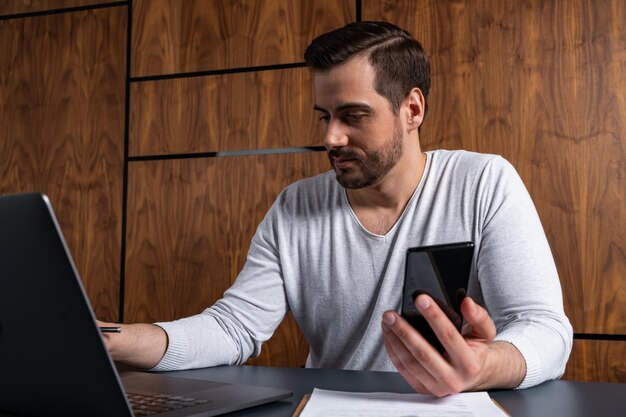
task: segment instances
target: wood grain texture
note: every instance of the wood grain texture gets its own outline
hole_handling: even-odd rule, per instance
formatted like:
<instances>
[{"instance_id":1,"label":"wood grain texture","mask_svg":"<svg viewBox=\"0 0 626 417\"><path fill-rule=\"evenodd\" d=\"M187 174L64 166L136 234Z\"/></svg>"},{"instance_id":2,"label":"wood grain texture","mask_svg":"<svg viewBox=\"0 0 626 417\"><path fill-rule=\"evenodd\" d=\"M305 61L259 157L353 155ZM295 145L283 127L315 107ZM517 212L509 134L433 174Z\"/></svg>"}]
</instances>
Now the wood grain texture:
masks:
<instances>
[{"instance_id":1,"label":"wood grain texture","mask_svg":"<svg viewBox=\"0 0 626 417\"><path fill-rule=\"evenodd\" d=\"M82 6L110 3L116 0L2 0L0 3L0 16L24 13L49 11Z\"/></svg>"},{"instance_id":2,"label":"wood grain texture","mask_svg":"<svg viewBox=\"0 0 626 417\"><path fill-rule=\"evenodd\" d=\"M129 184L125 304L125 320L131 322L166 321L198 313L218 300L232 283L244 264L251 239L259 223L281 190L295 180L326 171L329 167L325 152L134 162L130 165ZM302 366L307 346L292 320L288 320L265 347L262 356L256 363L278 366Z\"/></svg>"},{"instance_id":3,"label":"wood grain texture","mask_svg":"<svg viewBox=\"0 0 626 417\"><path fill-rule=\"evenodd\" d=\"M132 72L133 77L209 70L302 62L304 50L313 36L341 26L355 19L355 2L351 0L320 0L312 1L290 0L134 0L133 4L132 51Z\"/></svg>"},{"instance_id":4,"label":"wood grain texture","mask_svg":"<svg viewBox=\"0 0 626 417\"><path fill-rule=\"evenodd\" d=\"M125 40L124 29L127 20L125 7L0 21L0 117L0 194L27 191L40 191L48 194L97 315L105 319L117 319L119 309L119 281L124 133Z\"/></svg>"},{"instance_id":5,"label":"wood grain texture","mask_svg":"<svg viewBox=\"0 0 626 417\"><path fill-rule=\"evenodd\" d=\"M563 379L569 380L586 381L595 381L621 383L626 383L626 341L575 340L572 352Z\"/></svg>"},{"instance_id":6,"label":"wood grain texture","mask_svg":"<svg viewBox=\"0 0 626 417\"><path fill-rule=\"evenodd\" d=\"M322 133L313 108L312 80L309 70L305 68L289 69L132 83L130 131L130 156L172 154L250 149L297 147L320 145Z\"/></svg>"},{"instance_id":7,"label":"wood grain texture","mask_svg":"<svg viewBox=\"0 0 626 417\"><path fill-rule=\"evenodd\" d=\"M626 334L626 214L626 39L623 28L626 17L626 3L620 0L532 0L521 2L515 0L388 2L363 0L363 18L388 20L408 29L422 42L432 61L433 84L429 102L430 108L422 132L424 148L460 148L504 155L518 169L535 202L552 248L563 285L565 308L576 332L589 333Z\"/></svg>"}]
</instances>

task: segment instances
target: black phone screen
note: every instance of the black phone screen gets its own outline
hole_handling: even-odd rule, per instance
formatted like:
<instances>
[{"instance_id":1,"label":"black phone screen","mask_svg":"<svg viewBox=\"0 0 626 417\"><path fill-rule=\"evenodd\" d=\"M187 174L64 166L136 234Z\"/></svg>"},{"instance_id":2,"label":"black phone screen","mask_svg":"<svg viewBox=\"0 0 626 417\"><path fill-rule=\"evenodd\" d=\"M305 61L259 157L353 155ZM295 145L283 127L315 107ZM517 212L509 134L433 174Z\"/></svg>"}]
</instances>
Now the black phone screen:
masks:
<instances>
[{"instance_id":1,"label":"black phone screen","mask_svg":"<svg viewBox=\"0 0 626 417\"><path fill-rule=\"evenodd\" d=\"M415 299L419 294L429 294L453 323L460 332L463 320L460 310L461 303L466 294L471 268L474 245L470 242L411 248L407 252L401 314L428 342L440 352L445 350L425 319L415 307Z\"/></svg>"}]
</instances>

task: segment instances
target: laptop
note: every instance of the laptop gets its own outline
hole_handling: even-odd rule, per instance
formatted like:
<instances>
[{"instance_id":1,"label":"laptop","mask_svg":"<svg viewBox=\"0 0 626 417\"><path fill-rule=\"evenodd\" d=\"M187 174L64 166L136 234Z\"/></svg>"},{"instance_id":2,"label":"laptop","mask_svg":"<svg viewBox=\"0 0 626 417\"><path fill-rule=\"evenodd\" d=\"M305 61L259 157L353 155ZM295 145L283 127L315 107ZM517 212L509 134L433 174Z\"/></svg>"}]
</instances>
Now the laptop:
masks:
<instances>
[{"instance_id":1,"label":"laptop","mask_svg":"<svg viewBox=\"0 0 626 417\"><path fill-rule=\"evenodd\" d=\"M134 372L119 374L106 349L92 310L48 199L38 192L0 196L0 414L16 414L22 416L120 416L155 415L161 417L214 416L290 397L293 393L283 389L180 378L166 374ZM131 401L142 401L144 406L131 409Z\"/></svg>"}]
</instances>

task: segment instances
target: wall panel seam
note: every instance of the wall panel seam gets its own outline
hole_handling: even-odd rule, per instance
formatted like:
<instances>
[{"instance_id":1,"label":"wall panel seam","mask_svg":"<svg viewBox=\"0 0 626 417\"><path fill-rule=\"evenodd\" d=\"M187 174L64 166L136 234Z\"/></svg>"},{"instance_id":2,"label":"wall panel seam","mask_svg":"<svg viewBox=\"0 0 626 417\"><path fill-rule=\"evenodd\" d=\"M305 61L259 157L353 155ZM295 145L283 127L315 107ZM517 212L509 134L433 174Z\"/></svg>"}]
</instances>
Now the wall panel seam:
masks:
<instances>
[{"instance_id":1,"label":"wall panel seam","mask_svg":"<svg viewBox=\"0 0 626 417\"><path fill-rule=\"evenodd\" d=\"M127 220L128 188L129 154L130 120L130 102L131 98L130 85L131 58L132 24L132 0L127 1L128 8L127 13L127 31L125 81L124 144L123 167L122 198L122 208L120 254L120 273L119 304L118 321L123 323L124 319L125 287L126 255L126 238Z\"/></svg>"},{"instance_id":2,"label":"wall panel seam","mask_svg":"<svg viewBox=\"0 0 626 417\"><path fill-rule=\"evenodd\" d=\"M578 333L574 333L574 340L594 340L617 341L626 341L626 335L616 334L602 334Z\"/></svg>"}]
</instances>

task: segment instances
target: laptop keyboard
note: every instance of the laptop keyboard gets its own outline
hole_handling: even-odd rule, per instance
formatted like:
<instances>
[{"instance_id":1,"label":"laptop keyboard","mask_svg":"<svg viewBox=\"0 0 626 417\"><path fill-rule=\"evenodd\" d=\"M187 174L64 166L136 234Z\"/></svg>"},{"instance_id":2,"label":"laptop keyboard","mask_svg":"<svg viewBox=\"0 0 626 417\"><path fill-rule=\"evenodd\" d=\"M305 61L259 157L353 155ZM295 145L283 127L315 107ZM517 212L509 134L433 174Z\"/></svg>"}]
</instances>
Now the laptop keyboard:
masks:
<instances>
[{"instance_id":1,"label":"laptop keyboard","mask_svg":"<svg viewBox=\"0 0 626 417\"><path fill-rule=\"evenodd\" d=\"M198 405L210 402L209 400L191 398L187 397L162 394L148 394L128 393L127 395L135 416L148 416Z\"/></svg>"}]
</instances>

